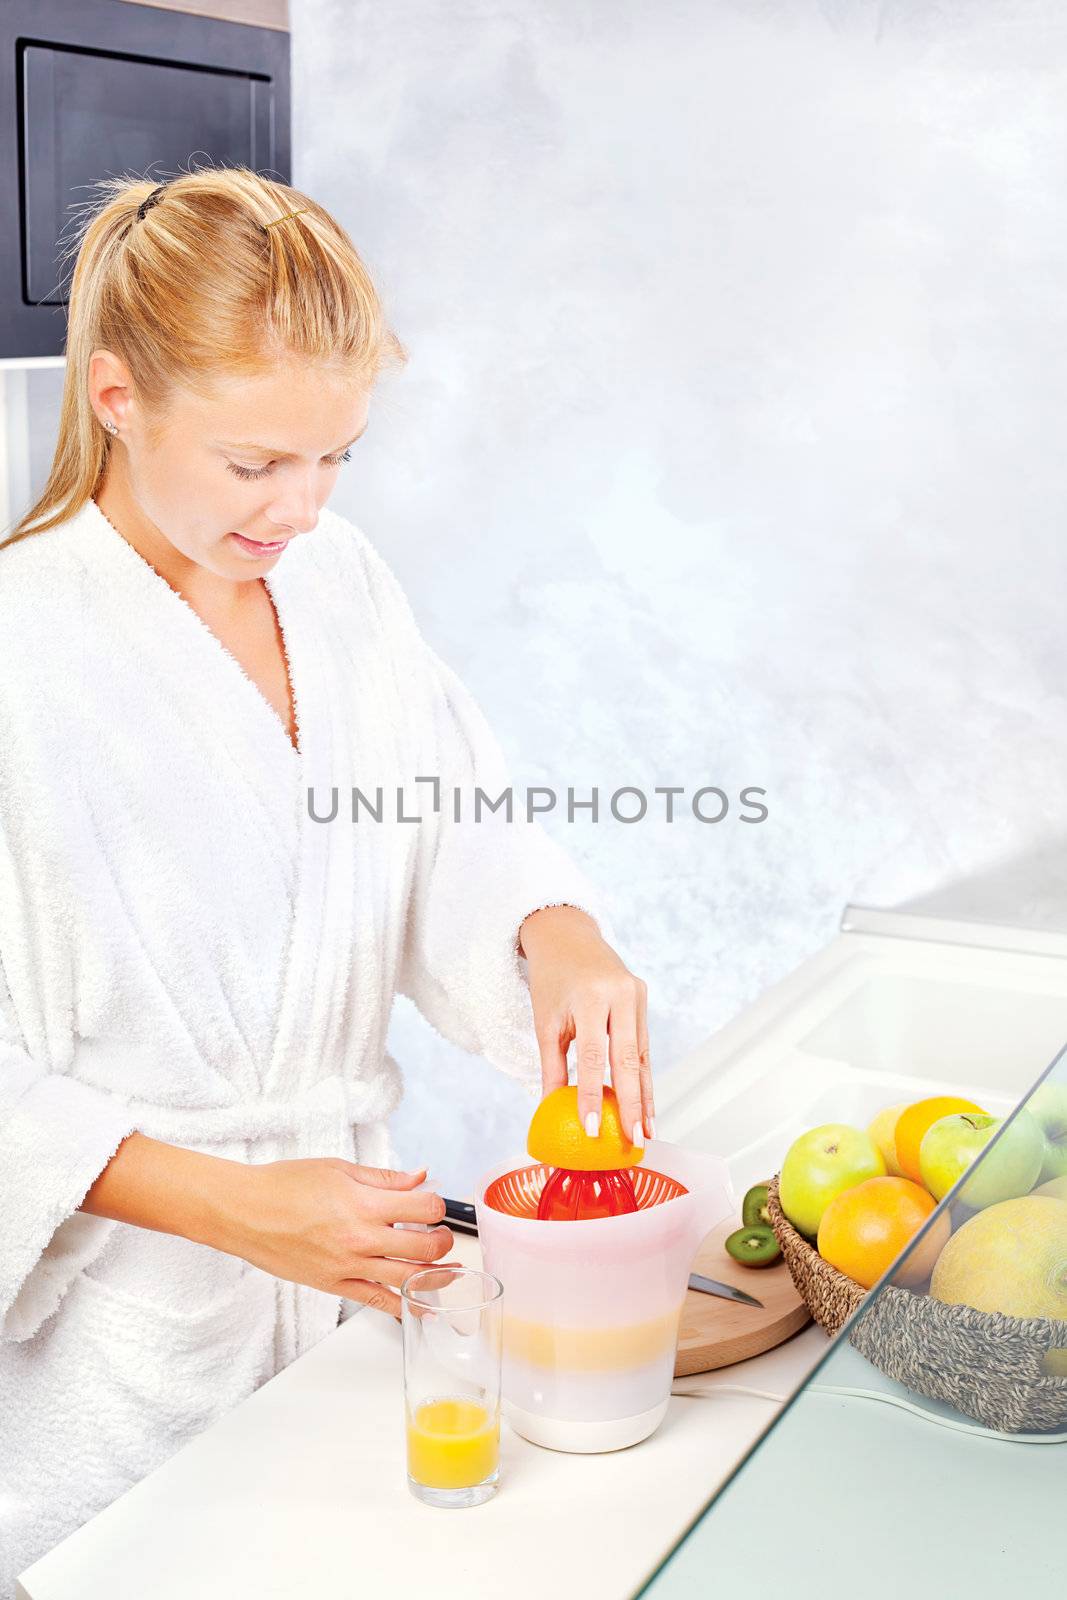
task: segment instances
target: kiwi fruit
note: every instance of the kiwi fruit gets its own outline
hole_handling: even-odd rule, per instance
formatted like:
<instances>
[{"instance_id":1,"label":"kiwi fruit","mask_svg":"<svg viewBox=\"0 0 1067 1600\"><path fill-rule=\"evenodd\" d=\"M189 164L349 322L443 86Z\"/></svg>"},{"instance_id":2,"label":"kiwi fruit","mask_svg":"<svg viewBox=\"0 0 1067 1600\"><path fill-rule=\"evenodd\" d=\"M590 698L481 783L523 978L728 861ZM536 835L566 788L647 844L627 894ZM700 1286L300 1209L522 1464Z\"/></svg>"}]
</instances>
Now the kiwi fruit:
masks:
<instances>
[{"instance_id":1,"label":"kiwi fruit","mask_svg":"<svg viewBox=\"0 0 1067 1600\"><path fill-rule=\"evenodd\" d=\"M761 1226L771 1227L771 1219L768 1204L769 1183L763 1182L755 1185L748 1190L744 1197L742 1208L742 1221L745 1227Z\"/></svg>"},{"instance_id":2,"label":"kiwi fruit","mask_svg":"<svg viewBox=\"0 0 1067 1600\"><path fill-rule=\"evenodd\" d=\"M734 1261L751 1267L766 1267L777 1261L781 1255L780 1246L771 1227L759 1224L742 1227L729 1235L725 1241L725 1249Z\"/></svg>"}]
</instances>

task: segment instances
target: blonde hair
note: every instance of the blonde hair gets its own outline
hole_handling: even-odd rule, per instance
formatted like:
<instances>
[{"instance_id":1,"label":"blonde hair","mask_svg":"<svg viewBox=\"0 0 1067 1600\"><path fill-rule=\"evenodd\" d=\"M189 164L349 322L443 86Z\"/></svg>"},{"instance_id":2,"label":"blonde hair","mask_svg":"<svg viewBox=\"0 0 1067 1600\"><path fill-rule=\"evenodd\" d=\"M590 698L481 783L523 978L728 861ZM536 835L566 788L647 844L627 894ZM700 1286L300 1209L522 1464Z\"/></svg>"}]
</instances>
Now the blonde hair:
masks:
<instances>
[{"instance_id":1,"label":"blonde hair","mask_svg":"<svg viewBox=\"0 0 1067 1600\"><path fill-rule=\"evenodd\" d=\"M92 409L88 392L88 364L93 351L106 347L126 362L154 432L165 418L169 398L180 388L207 398L216 378L261 376L282 358L327 365L368 388L386 366L404 366L408 353L386 324L382 305L368 272L346 232L325 209L304 193L239 166L199 168L173 177L140 218L137 211L157 187L148 181L123 177L100 180L103 202L89 202L88 213L65 257L76 256L69 298L65 376L56 449L44 491L4 544L44 531L74 515L98 489L107 464L112 439Z\"/></svg>"}]
</instances>

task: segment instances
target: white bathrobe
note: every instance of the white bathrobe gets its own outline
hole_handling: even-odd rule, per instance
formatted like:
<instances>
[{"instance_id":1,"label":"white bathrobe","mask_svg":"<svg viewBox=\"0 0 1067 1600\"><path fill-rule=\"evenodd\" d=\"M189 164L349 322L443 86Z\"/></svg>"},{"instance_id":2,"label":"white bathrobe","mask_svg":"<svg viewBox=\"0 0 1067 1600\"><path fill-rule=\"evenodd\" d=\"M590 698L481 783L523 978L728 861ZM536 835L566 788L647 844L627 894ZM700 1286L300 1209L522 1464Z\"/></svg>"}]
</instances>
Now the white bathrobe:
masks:
<instances>
[{"instance_id":1,"label":"white bathrobe","mask_svg":"<svg viewBox=\"0 0 1067 1600\"><path fill-rule=\"evenodd\" d=\"M352 1303L275 1277L206 1246L79 1213L86 1191L130 1131L244 1162L330 1155L394 1165L385 1121L401 1096L400 1072L383 1047L394 992L406 993L442 1035L535 1086L539 1061L517 928L528 913L550 903L580 904L614 937L590 884L542 828L495 812L470 821L476 784L494 798L510 781L500 750L474 700L421 637L397 580L357 526L327 509L266 578L283 631L298 719L298 753L266 698L203 621L89 502L65 524L0 551L0 1596L10 1594L13 1576L337 1325ZM373 801L382 788L383 821L350 818L353 786ZM453 789L460 789L463 821L453 820ZM439 812L430 785L415 778L441 779Z\"/></svg>"}]
</instances>

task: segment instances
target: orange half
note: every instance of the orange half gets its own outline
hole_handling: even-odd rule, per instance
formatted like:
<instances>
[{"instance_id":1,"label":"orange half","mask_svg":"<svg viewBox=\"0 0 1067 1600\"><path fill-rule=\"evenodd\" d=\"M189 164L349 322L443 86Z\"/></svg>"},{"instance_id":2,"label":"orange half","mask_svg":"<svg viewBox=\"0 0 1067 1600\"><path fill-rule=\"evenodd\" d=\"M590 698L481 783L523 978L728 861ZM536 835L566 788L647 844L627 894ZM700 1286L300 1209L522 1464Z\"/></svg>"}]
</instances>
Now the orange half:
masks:
<instances>
[{"instance_id":1,"label":"orange half","mask_svg":"<svg viewBox=\"0 0 1067 1600\"><path fill-rule=\"evenodd\" d=\"M599 1135L595 1138L587 1135L579 1119L577 1086L569 1085L554 1090L544 1097L535 1111L529 1126L527 1149L532 1159L546 1165L576 1171L605 1171L632 1167L644 1159L644 1149L633 1145L622 1129L617 1098L613 1089L604 1087Z\"/></svg>"}]
</instances>

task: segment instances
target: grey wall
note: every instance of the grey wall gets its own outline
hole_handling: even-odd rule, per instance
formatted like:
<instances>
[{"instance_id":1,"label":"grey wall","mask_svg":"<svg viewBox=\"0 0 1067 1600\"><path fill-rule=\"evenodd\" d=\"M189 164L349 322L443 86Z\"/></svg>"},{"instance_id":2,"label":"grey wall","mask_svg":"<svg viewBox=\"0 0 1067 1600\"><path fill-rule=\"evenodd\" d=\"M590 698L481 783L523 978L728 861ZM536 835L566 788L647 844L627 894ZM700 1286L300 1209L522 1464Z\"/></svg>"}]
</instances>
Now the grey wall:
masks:
<instances>
[{"instance_id":1,"label":"grey wall","mask_svg":"<svg viewBox=\"0 0 1067 1600\"><path fill-rule=\"evenodd\" d=\"M383 399L334 502L362 523L394 564L430 637L480 698L524 783L766 786L768 823L559 823L554 831L614 897L626 958L651 984L653 1054L660 1072L833 934L844 902L918 906L1014 921L1067 925L1062 808L1065 761L1064 356L1067 259L1067 18L1057 0L837 3L409 0L404 5L298 0L293 9L296 179L336 211L376 272L413 361ZM401 1013L392 1032L411 1085L396 1126L403 1153L457 1187L520 1138L529 1105L517 1090Z\"/></svg>"},{"instance_id":2,"label":"grey wall","mask_svg":"<svg viewBox=\"0 0 1067 1600\"><path fill-rule=\"evenodd\" d=\"M1058 0L833 0L644 0L294 0L295 180L335 210L374 269L413 360L382 392L333 502L367 529L403 580L428 636L475 692L512 759L516 783L599 789L764 785L771 814L764 825L550 820L548 825L613 898L624 958L650 981L654 1064L662 1071L833 934L847 900L1066 927L1064 449L1067 234L1067 18ZM442 1041L402 1002L390 1038L410 1084L395 1130L402 1155L455 1192L521 1139L531 1103L511 1082ZM33 377L34 477L41 480L54 443L56 375Z\"/></svg>"}]
</instances>

